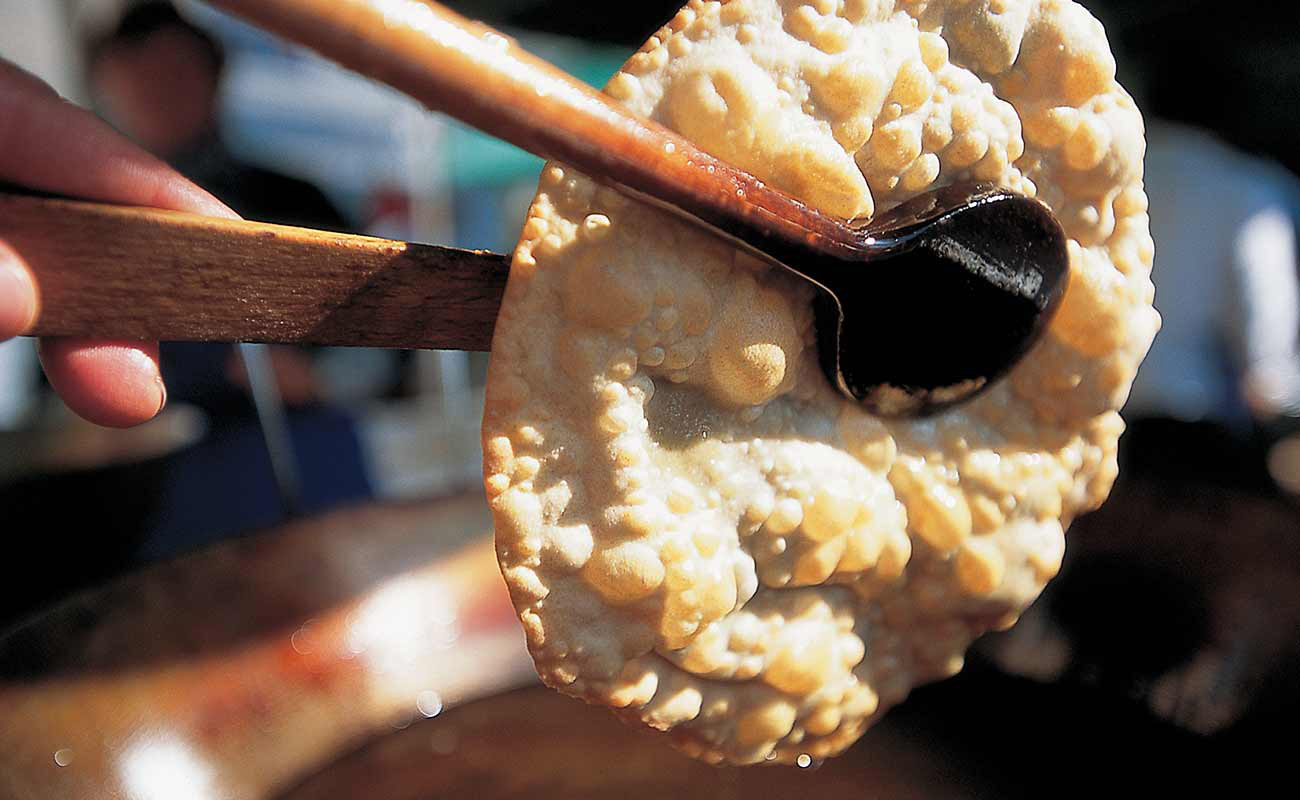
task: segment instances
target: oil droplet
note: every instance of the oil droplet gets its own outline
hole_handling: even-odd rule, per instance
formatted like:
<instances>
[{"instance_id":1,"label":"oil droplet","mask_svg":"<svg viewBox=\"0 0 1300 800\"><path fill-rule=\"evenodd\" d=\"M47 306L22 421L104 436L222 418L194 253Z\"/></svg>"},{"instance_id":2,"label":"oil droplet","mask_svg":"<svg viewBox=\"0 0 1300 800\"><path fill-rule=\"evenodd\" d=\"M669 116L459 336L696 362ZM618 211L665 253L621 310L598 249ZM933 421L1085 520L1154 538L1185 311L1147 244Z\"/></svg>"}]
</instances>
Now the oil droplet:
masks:
<instances>
[{"instance_id":1,"label":"oil droplet","mask_svg":"<svg viewBox=\"0 0 1300 800\"><path fill-rule=\"evenodd\" d=\"M307 621L291 635L290 642L294 651L300 655L310 655L313 651L313 644L311 636L311 630L312 621Z\"/></svg>"},{"instance_id":2,"label":"oil droplet","mask_svg":"<svg viewBox=\"0 0 1300 800\"><path fill-rule=\"evenodd\" d=\"M714 174L716 170L714 165L709 164L706 168L706 172L709 174Z\"/></svg>"},{"instance_id":3,"label":"oil droplet","mask_svg":"<svg viewBox=\"0 0 1300 800\"><path fill-rule=\"evenodd\" d=\"M443 709L443 702L439 694L432 690L426 690L419 693L417 697L416 704L417 709L424 717L429 718L436 717Z\"/></svg>"},{"instance_id":4,"label":"oil droplet","mask_svg":"<svg viewBox=\"0 0 1300 800\"><path fill-rule=\"evenodd\" d=\"M812 765L812 758L808 753L803 753L798 756L796 760L798 767L806 769Z\"/></svg>"},{"instance_id":5,"label":"oil droplet","mask_svg":"<svg viewBox=\"0 0 1300 800\"><path fill-rule=\"evenodd\" d=\"M665 153L670 154L674 153L676 148L674 142L666 142L664 145L664 149Z\"/></svg>"},{"instance_id":6,"label":"oil droplet","mask_svg":"<svg viewBox=\"0 0 1300 800\"><path fill-rule=\"evenodd\" d=\"M69 748L62 748L53 753L53 759L55 764L60 767L65 767L71 764L73 759L73 751Z\"/></svg>"},{"instance_id":7,"label":"oil droplet","mask_svg":"<svg viewBox=\"0 0 1300 800\"><path fill-rule=\"evenodd\" d=\"M744 189L739 187L736 191L736 195L739 197L744 197L745 193Z\"/></svg>"}]
</instances>

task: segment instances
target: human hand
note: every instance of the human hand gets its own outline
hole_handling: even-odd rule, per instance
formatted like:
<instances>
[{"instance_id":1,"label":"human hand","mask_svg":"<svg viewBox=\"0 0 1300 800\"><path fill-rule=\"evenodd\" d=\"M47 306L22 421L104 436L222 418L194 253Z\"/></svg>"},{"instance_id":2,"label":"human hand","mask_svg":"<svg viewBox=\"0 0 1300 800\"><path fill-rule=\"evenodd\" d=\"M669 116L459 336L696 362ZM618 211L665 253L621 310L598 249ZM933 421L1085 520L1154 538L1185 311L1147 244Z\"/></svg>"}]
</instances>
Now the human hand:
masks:
<instances>
[{"instance_id":1,"label":"human hand","mask_svg":"<svg viewBox=\"0 0 1300 800\"><path fill-rule=\"evenodd\" d=\"M0 58L0 181L41 191L106 202L234 218L235 212L146 152L127 141L92 114L64 100L40 80ZM41 362L52 386L74 412L99 425L126 427L152 419L163 407L166 394L159 369L157 343L58 338L40 341ZM39 306L39 291L20 254L0 238L0 341L25 333L35 321Z\"/></svg>"}]
</instances>

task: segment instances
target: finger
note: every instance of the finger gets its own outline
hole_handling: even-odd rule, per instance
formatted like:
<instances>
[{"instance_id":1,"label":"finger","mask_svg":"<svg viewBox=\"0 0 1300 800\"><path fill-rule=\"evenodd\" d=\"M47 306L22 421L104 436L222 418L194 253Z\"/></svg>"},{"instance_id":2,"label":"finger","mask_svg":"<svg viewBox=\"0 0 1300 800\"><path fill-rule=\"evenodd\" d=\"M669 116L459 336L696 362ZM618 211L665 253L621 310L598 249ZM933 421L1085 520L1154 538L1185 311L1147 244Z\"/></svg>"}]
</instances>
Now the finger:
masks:
<instances>
[{"instance_id":1,"label":"finger","mask_svg":"<svg viewBox=\"0 0 1300 800\"><path fill-rule=\"evenodd\" d=\"M160 208L234 218L234 212L152 156L124 139L92 114L65 101L39 79L0 59L0 181L99 201ZM166 400L158 368L156 344L122 343L82 340L52 340L41 343L42 361L51 383L73 410L93 422L118 428L136 424L154 417ZM35 313L37 300L30 289L31 277L24 271L18 278L8 277L14 288L0 293L0 303L12 303L13 309L0 309L8 317L0 321L14 329L26 328ZM24 304L27 296L33 297L30 308Z\"/></svg>"},{"instance_id":2,"label":"finger","mask_svg":"<svg viewBox=\"0 0 1300 800\"><path fill-rule=\"evenodd\" d=\"M128 427L142 423L156 416L166 403L166 394L158 363L158 344L152 343L96 341L69 338L43 339L40 345L41 362L52 386L75 413L94 423L109 427Z\"/></svg>"},{"instance_id":3,"label":"finger","mask_svg":"<svg viewBox=\"0 0 1300 800\"><path fill-rule=\"evenodd\" d=\"M31 275L22 261L5 242L0 241L0 342L24 333L31 326L35 319L37 308L37 298L35 286Z\"/></svg>"},{"instance_id":4,"label":"finger","mask_svg":"<svg viewBox=\"0 0 1300 800\"><path fill-rule=\"evenodd\" d=\"M94 115L60 98L48 85L0 59L0 180L44 191L112 203L143 206L233 218L237 215L214 197L187 180L158 159L126 140Z\"/></svg>"}]
</instances>

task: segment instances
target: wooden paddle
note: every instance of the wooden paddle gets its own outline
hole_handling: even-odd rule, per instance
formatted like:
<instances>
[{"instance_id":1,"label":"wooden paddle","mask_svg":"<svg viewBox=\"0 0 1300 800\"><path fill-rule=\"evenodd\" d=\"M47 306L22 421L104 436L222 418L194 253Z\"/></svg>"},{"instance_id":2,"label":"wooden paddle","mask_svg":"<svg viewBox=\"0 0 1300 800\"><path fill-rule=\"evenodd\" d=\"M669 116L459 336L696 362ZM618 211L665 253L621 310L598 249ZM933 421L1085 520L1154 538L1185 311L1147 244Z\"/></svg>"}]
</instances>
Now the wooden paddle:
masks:
<instances>
[{"instance_id":1,"label":"wooden paddle","mask_svg":"<svg viewBox=\"0 0 1300 800\"><path fill-rule=\"evenodd\" d=\"M181 213L0 192L0 237L21 253L37 280L40 307L32 335L104 337L176 341L235 341L488 351L509 267L504 255L252 222L223 220Z\"/></svg>"}]
</instances>

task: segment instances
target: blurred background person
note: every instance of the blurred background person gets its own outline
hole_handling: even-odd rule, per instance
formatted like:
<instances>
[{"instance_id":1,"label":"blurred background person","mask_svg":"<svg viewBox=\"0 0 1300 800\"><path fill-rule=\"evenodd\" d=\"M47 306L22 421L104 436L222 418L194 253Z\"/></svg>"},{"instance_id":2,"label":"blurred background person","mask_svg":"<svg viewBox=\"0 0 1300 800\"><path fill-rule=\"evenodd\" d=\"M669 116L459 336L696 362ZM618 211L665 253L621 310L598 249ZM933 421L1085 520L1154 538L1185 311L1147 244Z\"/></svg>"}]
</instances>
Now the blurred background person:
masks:
<instances>
[{"instance_id":1,"label":"blurred background person","mask_svg":"<svg viewBox=\"0 0 1300 800\"><path fill-rule=\"evenodd\" d=\"M326 196L310 183L238 160L226 146L219 127L218 102L224 68L224 51L212 36L183 18L169 2L145 2L130 7L110 30L92 40L87 52L88 82L98 110L118 129L212 193L246 219L333 230L348 230L348 224ZM163 347L164 367L172 400L197 404L217 416L252 414L246 380L230 345L170 342ZM281 399L292 405L304 405L316 399L310 364L303 351L275 347L272 354Z\"/></svg>"},{"instance_id":2,"label":"blurred background person","mask_svg":"<svg viewBox=\"0 0 1300 800\"><path fill-rule=\"evenodd\" d=\"M224 142L217 112L226 56L218 40L180 15L170 2L153 1L131 5L112 29L90 41L86 59L90 87L97 109L118 129L218 197L244 218L331 230L344 230L352 227L319 189L305 181L245 162L234 155Z\"/></svg>"},{"instance_id":3,"label":"blurred background person","mask_svg":"<svg viewBox=\"0 0 1300 800\"><path fill-rule=\"evenodd\" d=\"M316 510L371 496L351 416L321 404L308 351L299 348L242 346L207 343L163 343L163 374L172 400L203 408L210 430L193 459L197 470L192 484L177 481L169 525L157 535L166 542L163 553L200 543L203 528L213 535L234 533L277 519L276 511ZM224 144L218 116L225 57L219 41L180 15L171 3L155 0L129 5L114 25L90 41L86 56L88 83L97 107L113 125L248 219L332 230L347 230L350 226L322 192L309 183L238 159ZM247 465L266 462L254 433L260 423L275 482L249 480ZM330 470L311 470L324 457L330 464ZM279 500L258 487L279 487ZM228 503L229 496L241 496L241 503ZM290 407L287 417L281 413L280 404Z\"/></svg>"}]
</instances>

